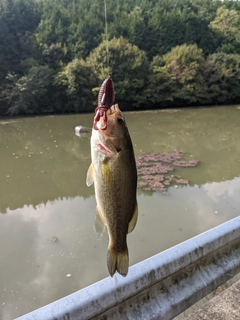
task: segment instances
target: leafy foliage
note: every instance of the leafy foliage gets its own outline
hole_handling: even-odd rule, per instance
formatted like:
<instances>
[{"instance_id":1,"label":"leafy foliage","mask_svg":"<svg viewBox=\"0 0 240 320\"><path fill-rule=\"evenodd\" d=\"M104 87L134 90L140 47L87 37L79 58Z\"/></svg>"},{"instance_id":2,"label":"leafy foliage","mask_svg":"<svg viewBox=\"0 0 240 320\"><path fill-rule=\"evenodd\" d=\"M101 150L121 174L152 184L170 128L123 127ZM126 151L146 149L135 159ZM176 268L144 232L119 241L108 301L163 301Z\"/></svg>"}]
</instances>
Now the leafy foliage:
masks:
<instances>
[{"instance_id":1,"label":"leafy foliage","mask_svg":"<svg viewBox=\"0 0 240 320\"><path fill-rule=\"evenodd\" d=\"M204 99L206 89L203 77L201 73L201 65L203 61L202 49L199 49L196 44L190 45L182 44L184 45L178 46L173 48L170 52L163 56L163 60L165 61L167 71L171 78L175 80L176 84L176 89L172 96L185 104L188 103L193 103L202 102L203 97Z\"/></svg>"},{"instance_id":2,"label":"leafy foliage","mask_svg":"<svg viewBox=\"0 0 240 320\"><path fill-rule=\"evenodd\" d=\"M11 94L11 99L12 101L11 106L8 111L9 115L26 113L27 114L33 114L40 113L40 108L47 113L49 105L48 97L51 92L51 88L53 72L48 66L40 66L38 67L32 67L29 71L27 75L23 76L17 80L14 84Z\"/></svg>"},{"instance_id":3,"label":"leafy foliage","mask_svg":"<svg viewBox=\"0 0 240 320\"><path fill-rule=\"evenodd\" d=\"M92 111L92 106L95 101L93 93L91 89L97 85L97 79L90 69L83 60L75 59L66 65L61 72L58 73L55 78L55 85L59 93L58 100L64 101L64 105L60 103L62 111L75 112L88 111Z\"/></svg>"},{"instance_id":4,"label":"leafy foliage","mask_svg":"<svg viewBox=\"0 0 240 320\"><path fill-rule=\"evenodd\" d=\"M0 81L3 81L9 71L23 74L24 71L21 67L21 62L29 57L33 55L33 44L34 32L40 21L40 15L38 11L38 6L34 0L21 0L17 1L11 0L7 1L1 0L0 3Z\"/></svg>"},{"instance_id":5,"label":"leafy foliage","mask_svg":"<svg viewBox=\"0 0 240 320\"><path fill-rule=\"evenodd\" d=\"M238 32L239 30L240 17L239 13L235 10L231 10L227 9L223 6L219 8L218 8L215 19L209 23L211 27L215 32L217 32L223 35L224 37L233 39Z\"/></svg>"},{"instance_id":6,"label":"leafy foliage","mask_svg":"<svg viewBox=\"0 0 240 320\"><path fill-rule=\"evenodd\" d=\"M211 101L215 101L216 104L221 103L225 103L240 102L240 56L236 54L228 54L220 52L209 56L205 63L205 75L207 86L207 94L211 99Z\"/></svg>"},{"instance_id":7,"label":"leafy foliage","mask_svg":"<svg viewBox=\"0 0 240 320\"><path fill-rule=\"evenodd\" d=\"M89 56L86 61L91 68L93 73L99 78L99 85L110 72L114 80L117 99L123 108L125 108L130 105L133 108L141 106L145 102L143 99L142 91L145 87L149 70L149 64L145 52L141 51L137 46L131 44L126 40L121 37L119 39L113 38L109 43L109 69L106 52L106 42L104 42L97 47Z\"/></svg>"},{"instance_id":8,"label":"leafy foliage","mask_svg":"<svg viewBox=\"0 0 240 320\"><path fill-rule=\"evenodd\" d=\"M191 105L239 102L240 12L240 1L190 0L107 0L108 44L106 40L106 31L104 11L104 1L74 0L0 0L0 115L34 114L39 113L79 112L92 111L96 105L96 93L102 82L111 71L116 91L116 100L123 109L150 108L181 105ZM109 50L109 57L107 53L107 46Z\"/></svg>"},{"instance_id":9,"label":"leafy foliage","mask_svg":"<svg viewBox=\"0 0 240 320\"><path fill-rule=\"evenodd\" d=\"M227 53L240 53L240 12L233 9L229 10L224 5L217 10L215 19L209 23L212 29L221 40L221 44L220 51Z\"/></svg>"}]
</instances>

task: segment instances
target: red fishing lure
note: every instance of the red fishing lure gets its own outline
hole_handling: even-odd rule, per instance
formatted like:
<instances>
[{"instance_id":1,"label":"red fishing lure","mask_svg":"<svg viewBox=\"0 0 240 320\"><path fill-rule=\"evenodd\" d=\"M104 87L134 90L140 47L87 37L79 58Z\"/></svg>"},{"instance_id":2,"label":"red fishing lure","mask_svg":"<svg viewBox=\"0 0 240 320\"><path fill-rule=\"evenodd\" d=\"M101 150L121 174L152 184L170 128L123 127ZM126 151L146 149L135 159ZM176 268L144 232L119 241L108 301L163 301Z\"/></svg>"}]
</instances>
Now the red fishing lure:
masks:
<instances>
[{"instance_id":1,"label":"red fishing lure","mask_svg":"<svg viewBox=\"0 0 240 320\"><path fill-rule=\"evenodd\" d=\"M115 98L114 85L112 80L110 76L106 79L105 79L101 86L98 96L98 105L96 109L95 110L95 115L93 124L93 128L96 130L101 129L101 130L105 130L107 126L107 116L106 112L113 104ZM103 117L104 123L103 127L99 128L98 129L97 122L101 119L99 118Z\"/></svg>"}]
</instances>

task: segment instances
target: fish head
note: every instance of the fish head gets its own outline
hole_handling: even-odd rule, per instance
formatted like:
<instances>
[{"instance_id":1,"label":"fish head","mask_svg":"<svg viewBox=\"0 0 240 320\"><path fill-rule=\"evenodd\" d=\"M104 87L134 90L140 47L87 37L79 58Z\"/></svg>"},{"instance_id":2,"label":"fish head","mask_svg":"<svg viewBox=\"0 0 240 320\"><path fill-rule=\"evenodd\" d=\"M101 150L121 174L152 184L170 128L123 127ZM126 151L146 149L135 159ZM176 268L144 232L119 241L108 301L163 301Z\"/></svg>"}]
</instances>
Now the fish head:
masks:
<instances>
[{"instance_id":1,"label":"fish head","mask_svg":"<svg viewBox=\"0 0 240 320\"><path fill-rule=\"evenodd\" d=\"M107 119L106 128L101 130L104 126L104 120L102 116L96 124L98 129L98 130L92 129L92 136L91 140L93 146L97 147L101 151L105 153L109 156L118 152L124 147L124 143L125 139L128 134L128 130L126 124L123 114L119 108L118 103L110 107L106 112Z\"/></svg>"},{"instance_id":2,"label":"fish head","mask_svg":"<svg viewBox=\"0 0 240 320\"><path fill-rule=\"evenodd\" d=\"M104 135L111 138L118 137L118 138L123 137L125 133L125 129L126 125L123 114L120 109L117 103L116 105L112 105L107 111L107 126L106 130L102 130L102 135Z\"/></svg>"}]
</instances>

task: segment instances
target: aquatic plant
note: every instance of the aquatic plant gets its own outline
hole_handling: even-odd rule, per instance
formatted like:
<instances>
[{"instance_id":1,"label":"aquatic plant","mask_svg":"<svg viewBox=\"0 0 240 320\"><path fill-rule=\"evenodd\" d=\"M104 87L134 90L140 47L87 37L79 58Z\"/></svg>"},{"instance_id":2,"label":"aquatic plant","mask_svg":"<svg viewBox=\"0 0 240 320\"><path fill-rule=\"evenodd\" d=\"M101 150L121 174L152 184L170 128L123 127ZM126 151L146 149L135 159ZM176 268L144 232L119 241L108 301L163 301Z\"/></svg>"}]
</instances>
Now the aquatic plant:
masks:
<instances>
[{"instance_id":1,"label":"aquatic plant","mask_svg":"<svg viewBox=\"0 0 240 320\"><path fill-rule=\"evenodd\" d=\"M162 194L167 194L168 187L175 183L175 186L188 184L188 180L182 178L182 177L174 175L166 175L175 170L175 167L194 167L200 162L197 160L189 160L191 161L182 160L184 153L180 151L171 151L173 152L151 153L142 152L140 156L136 157L136 161L138 174L138 187L144 190L149 191L154 191L159 192Z\"/></svg>"}]
</instances>

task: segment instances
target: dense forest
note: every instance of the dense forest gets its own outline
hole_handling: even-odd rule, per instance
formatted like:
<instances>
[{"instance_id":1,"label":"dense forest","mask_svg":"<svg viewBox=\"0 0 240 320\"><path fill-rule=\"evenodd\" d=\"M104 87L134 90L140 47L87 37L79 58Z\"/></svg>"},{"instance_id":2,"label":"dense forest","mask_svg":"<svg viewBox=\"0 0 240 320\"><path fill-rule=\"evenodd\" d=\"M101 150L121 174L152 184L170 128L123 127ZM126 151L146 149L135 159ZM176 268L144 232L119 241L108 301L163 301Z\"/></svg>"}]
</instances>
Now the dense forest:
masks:
<instances>
[{"instance_id":1,"label":"dense forest","mask_svg":"<svg viewBox=\"0 0 240 320\"><path fill-rule=\"evenodd\" d=\"M111 73L115 85L116 99L123 110L150 109L163 107L197 105L207 105L227 103L240 103L240 1L196 0L106 0L107 16L107 31L106 29L104 0L0 0L0 116L29 114L84 112L93 111L96 104L98 90L103 80Z\"/></svg>"}]
</instances>

